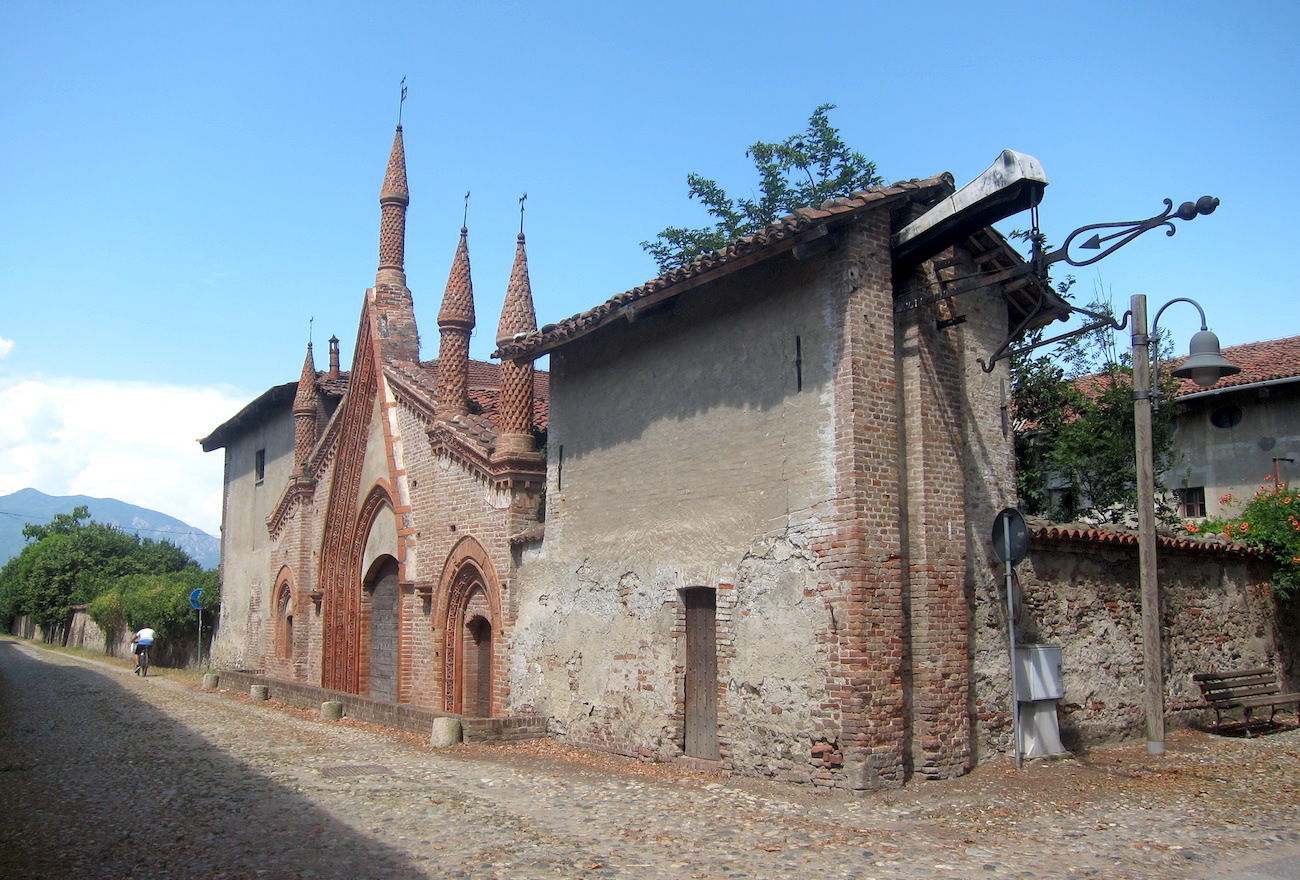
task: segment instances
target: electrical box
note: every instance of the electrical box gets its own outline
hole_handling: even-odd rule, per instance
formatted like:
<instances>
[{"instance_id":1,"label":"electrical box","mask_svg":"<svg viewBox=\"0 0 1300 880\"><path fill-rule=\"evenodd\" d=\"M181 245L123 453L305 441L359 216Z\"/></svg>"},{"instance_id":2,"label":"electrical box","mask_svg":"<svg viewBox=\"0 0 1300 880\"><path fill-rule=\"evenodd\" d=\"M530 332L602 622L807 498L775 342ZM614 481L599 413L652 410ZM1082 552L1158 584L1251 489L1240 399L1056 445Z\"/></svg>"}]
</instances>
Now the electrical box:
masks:
<instances>
[{"instance_id":1,"label":"electrical box","mask_svg":"<svg viewBox=\"0 0 1300 880\"><path fill-rule=\"evenodd\" d=\"M1062 650L1060 645L1044 644L1031 644L1016 646L1017 701L1024 702L1059 699L1063 697L1062 668Z\"/></svg>"}]
</instances>

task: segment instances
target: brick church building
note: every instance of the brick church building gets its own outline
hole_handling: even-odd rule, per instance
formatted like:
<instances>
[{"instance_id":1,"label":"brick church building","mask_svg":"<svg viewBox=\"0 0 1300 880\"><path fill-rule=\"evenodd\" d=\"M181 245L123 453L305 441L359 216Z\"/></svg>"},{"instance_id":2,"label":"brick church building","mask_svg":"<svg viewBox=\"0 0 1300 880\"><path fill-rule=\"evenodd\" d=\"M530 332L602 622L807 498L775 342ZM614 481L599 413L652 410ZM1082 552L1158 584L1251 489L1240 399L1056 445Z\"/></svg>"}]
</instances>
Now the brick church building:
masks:
<instances>
[{"instance_id":1,"label":"brick church building","mask_svg":"<svg viewBox=\"0 0 1300 880\"><path fill-rule=\"evenodd\" d=\"M222 615L213 658L224 668L469 718L532 718L560 741L652 759L706 762L742 773L854 789L898 786L913 772L940 779L969 770L1009 708L974 672L975 607L998 602L986 535L997 511L1016 498L1006 362L987 374L976 364L1017 331L1061 317L1064 306L1023 271L1021 257L987 224L999 217L968 205L948 174L877 187L789 215L767 228L559 323L537 328L522 233L496 337L498 364L469 360L468 341L476 320L464 228L438 312L438 359L421 362L413 301L404 274L405 163L399 126L382 189L379 269L364 298L350 371L340 371L338 341L331 340L328 370L317 371L309 345L299 381L272 388L202 440L204 450L226 449ZM550 374L532 367L549 354Z\"/></svg>"}]
</instances>

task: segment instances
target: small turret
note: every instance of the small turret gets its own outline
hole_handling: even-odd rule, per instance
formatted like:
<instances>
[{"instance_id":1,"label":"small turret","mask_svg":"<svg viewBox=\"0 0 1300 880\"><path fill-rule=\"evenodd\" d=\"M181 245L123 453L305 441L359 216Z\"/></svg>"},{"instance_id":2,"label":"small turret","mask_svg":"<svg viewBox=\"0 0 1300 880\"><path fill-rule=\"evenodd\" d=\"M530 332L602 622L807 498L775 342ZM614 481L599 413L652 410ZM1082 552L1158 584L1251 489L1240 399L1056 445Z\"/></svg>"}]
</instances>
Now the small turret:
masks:
<instances>
[{"instance_id":1,"label":"small turret","mask_svg":"<svg viewBox=\"0 0 1300 880\"><path fill-rule=\"evenodd\" d=\"M295 438L294 455L295 464L294 477L305 476L310 455L318 439L318 417L320 409L320 401L311 343L307 343L307 351L292 408L295 428Z\"/></svg>"},{"instance_id":2,"label":"small turret","mask_svg":"<svg viewBox=\"0 0 1300 880\"><path fill-rule=\"evenodd\" d=\"M370 303L374 332L383 354L396 359L415 362L419 359L418 333L411 294L406 285L404 265L405 218L409 201L402 130L400 123L396 131L380 196L381 216L379 265Z\"/></svg>"},{"instance_id":3,"label":"small turret","mask_svg":"<svg viewBox=\"0 0 1300 880\"><path fill-rule=\"evenodd\" d=\"M470 338L476 322L467 244L467 228L462 225L459 240L438 318L440 337L436 399L437 414L441 418L450 418L468 412L468 367Z\"/></svg>"},{"instance_id":4,"label":"small turret","mask_svg":"<svg viewBox=\"0 0 1300 880\"><path fill-rule=\"evenodd\" d=\"M507 360L501 363L500 432L497 448L498 456L534 452L533 424L534 420L533 378L534 370L532 363L520 364ZM518 234L516 254L496 339L498 347L519 335L534 332L537 327L528 271L524 233Z\"/></svg>"}]
</instances>

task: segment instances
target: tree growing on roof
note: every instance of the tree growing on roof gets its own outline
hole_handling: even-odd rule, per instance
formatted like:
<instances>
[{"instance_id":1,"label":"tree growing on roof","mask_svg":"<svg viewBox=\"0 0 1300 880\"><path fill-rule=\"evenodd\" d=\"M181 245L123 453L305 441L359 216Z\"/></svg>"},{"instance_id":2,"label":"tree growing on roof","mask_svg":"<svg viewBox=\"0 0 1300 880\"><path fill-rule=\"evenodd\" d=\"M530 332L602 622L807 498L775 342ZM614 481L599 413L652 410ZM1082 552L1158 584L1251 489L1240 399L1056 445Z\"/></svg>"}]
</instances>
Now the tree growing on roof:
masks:
<instances>
[{"instance_id":1,"label":"tree growing on roof","mask_svg":"<svg viewBox=\"0 0 1300 880\"><path fill-rule=\"evenodd\" d=\"M850 150L827 117L834 104L824 104L816 108L809 119L807 130L775 143L757 141L745 153L752 160L759 175L759 198L731 198L716 181L691 172L687 177L690 198L700 200L716 220L713 226L697 228L667 227L652 240L641 243L662 272L725 246L728 242L761 229L798 208L812 205L881 183L875 164L856 151Z\"/></svg>"}]
</instances>

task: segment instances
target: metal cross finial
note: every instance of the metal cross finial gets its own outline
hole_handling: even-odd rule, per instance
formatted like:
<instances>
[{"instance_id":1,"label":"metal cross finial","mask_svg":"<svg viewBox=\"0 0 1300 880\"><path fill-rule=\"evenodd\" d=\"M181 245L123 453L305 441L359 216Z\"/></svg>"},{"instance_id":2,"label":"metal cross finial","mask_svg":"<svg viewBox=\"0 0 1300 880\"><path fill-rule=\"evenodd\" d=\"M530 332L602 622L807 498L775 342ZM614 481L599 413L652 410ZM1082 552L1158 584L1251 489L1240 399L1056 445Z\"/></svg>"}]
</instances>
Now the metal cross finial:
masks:
<instances>
[{"instance_id":1,"label":"metal cross finial","mask_svg":"<svg viewBox=\"0 0 1300 880\"><path fill-rule=\"evenodd\" d=\"M467 227L468 204L470 196L470 191L467 190L464 197L464 206L462 227Z\"/></svg>"},{"instance_id":2,"label":"metal cross finial","mask_svg":"<svg viewBox=\"0 0 1300 880\"><path fill-rule=\"evenodd\" d=\"M402 107L407 96L406 78L404 75L400 84L399 112L398 125L400 127L402 123Z\"/></svg>"},{"instance_id":3,"label":"metal cross finial","mask_svg":"<svg viewBox=\"0 0 1300 880\"><path fill-rule=\"evenodd\" d=\"M312 342L314 317L314 315L309 318L309 336L308 345L310 349Z\"/></svg>"},{"instance_id":4,"label":"metal cross finial","mask_svg":"<svg viewBox=\"0 0 1300 880\"><path fill-rule=\"evenodd\" d=\"M522 236L524 231L523 227L524 219L525 203L528 196L526 191L521 196L519 200L521 218L520 219L520 235Z\"/></svg>"}]
</instances>

